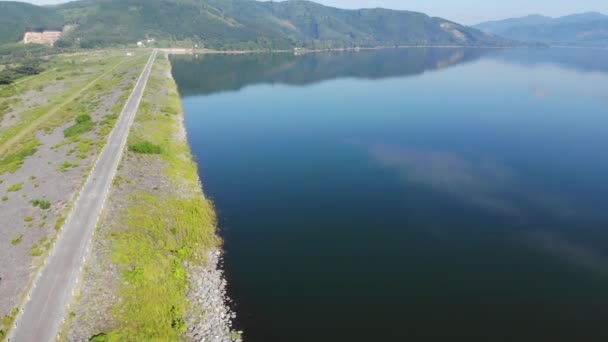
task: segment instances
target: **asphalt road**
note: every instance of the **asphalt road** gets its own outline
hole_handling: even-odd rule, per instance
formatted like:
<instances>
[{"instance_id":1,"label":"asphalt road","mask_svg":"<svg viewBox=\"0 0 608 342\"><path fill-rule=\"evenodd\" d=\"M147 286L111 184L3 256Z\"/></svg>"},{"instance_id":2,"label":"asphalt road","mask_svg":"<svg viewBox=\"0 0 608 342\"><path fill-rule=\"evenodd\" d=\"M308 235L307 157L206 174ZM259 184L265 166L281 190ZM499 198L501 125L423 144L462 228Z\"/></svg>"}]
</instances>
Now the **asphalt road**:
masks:
<instances>
[{"instance_id":1,"label":"asphalt road","mask_svg":"<svg viewBox=\"0 0 608 342\"><path fill-rule=\"evenodd\" d=\"M157 54L156 49L152 54L124 107L115 127L85 183L59 235L57 240L28 297L27 301L17 318L8 340L12 342L37 342L54 341L67 314L67 308L77 283L81 279L83 266L90 247L90 243L126 144L128 134L141 100L152 66Z\"/></svg>"}]
</instances>

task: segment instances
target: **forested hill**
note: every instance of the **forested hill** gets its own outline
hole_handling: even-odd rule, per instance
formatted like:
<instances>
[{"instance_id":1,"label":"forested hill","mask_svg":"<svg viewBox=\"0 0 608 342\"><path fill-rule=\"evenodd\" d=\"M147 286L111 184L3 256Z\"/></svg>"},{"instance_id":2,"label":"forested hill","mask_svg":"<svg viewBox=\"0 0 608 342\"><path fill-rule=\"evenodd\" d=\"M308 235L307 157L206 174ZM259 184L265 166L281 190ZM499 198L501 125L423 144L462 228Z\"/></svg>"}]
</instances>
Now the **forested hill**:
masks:
<instances>
[{"instance_id":1,"label":"forested hill","mask_svg":"<svg viewBox=\"0 0 608 342\"><path fill-rule=\"evenodd\" d=\"M55 10L49 8L37 6L28 3L5 1L0 1L0 44L16 42L22 38L23 34L26 30L33 30L41 28L57 28L63 26L64 20Z\"/></svg>"},{"instance_id":2,"label":"forested hill","mask_svg":"<svg viewBox=\"0 0 608 342\"><path fill-rule=\"evenodd\" d=\"M76 45L87 48L120 44L131 44L146 37L152 37L158 40L191 41L215 48L290 48L295 46L316 47L338 47L392 45L441 45L486 46L509 45L509 41L439 18L433 18L421 13L380 9L344 10L305 1L263 2L251 0L82 0L45 8L62 18L64 24L74 24L78 27L60 43L67 45ZM3 10L0 14L0 28L7 19ZM13 32L6 36L12 39L22 33Z\"/></svg>"}]
</instances>

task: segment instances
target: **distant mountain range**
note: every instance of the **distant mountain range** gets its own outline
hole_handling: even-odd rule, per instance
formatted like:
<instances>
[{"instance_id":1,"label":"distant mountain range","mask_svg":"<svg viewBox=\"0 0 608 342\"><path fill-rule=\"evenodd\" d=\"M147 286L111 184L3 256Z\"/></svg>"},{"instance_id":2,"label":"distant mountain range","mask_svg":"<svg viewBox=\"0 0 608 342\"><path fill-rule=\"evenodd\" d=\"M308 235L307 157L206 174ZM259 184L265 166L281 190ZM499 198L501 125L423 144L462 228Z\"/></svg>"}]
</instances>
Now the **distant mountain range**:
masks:
<instances>
[{"instance_id":1,"label":"distant mountain range","mask_svg":"<svg viewBox=\"0 0 608 342\"><path fill-rule=\"evenodd\" d=\"M75 29L58 43L67 46L94 47L131 44L149 37L161 40L201 43L211 48L291 48L297 46L318 48L390 45L426 45L497 46L514 45L510 41L440 18L430 17L422 13L381 9L344 10L325 6L312 2L299 0L268 2L249 0L79 0L60 5L43 7L17 2L0 2L0 44L18 41L26 30L46 28L65 24L76 25Z\"/></svg>"},{"instance_id":2,"label":"distant mountain range","mask_svg":"<svg viewBox=\"0 0 608 342\"><path fill-rule=\"evenodd\" d=\"M608 16L597 12L589 12L587 13L577 14L556 18L552 18L539 15L532 15L520 18L515 18L497 21L486 22L473 26L487 33L494 34L505 38L519 41L536 42L552 45L583 46L593 46L608 47Z\"/></svg>"}]
</instances>

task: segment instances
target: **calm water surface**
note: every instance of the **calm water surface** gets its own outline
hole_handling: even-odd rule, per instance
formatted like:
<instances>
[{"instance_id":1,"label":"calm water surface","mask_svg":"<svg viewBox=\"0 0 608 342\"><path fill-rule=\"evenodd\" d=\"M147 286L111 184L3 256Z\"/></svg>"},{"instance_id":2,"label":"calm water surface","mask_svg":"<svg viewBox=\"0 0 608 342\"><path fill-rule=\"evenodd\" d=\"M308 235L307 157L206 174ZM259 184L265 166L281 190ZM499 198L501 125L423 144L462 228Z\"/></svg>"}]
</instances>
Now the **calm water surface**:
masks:
<instances>
[{"instance_id":1,"label":"calm water surface","mask_svg":"<svg viewBox=\"0 0 608 342\"><path fill-rule=\"evenodd\" d=\"M238 325L249 342L400 341L608 341L608 50L501 50L411 49L299 56L281 55L213 56L195 59L173 58L174 73L182 94L190 143L198 162L206 193L215 201L225 242L225 267L239 319Z\"/></svg>"}]
</instances>

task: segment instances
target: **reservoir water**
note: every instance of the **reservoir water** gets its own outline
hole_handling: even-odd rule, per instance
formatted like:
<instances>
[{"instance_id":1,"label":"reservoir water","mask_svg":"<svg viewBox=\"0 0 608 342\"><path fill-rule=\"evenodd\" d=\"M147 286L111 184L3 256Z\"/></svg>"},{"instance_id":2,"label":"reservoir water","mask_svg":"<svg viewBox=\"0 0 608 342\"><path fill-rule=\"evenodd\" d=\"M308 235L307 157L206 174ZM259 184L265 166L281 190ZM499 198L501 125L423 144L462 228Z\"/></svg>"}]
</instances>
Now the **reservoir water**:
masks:
<instances>
[{"instance_id":1,"label":"reservoir water","mask_svg":"<svg viewBox=\"0 0 608 342\"><path fill-rule=\"evenodd\" d=\"M225 264L230 292L246 342L403 341L608 341L608 50L571 49L505 50L420 48L302 55L280 54L224 55L172 58L173 69L182 97L189 142L197 159L205 193L214 200L225 245Z\"/></svg>"}]
</instances>

